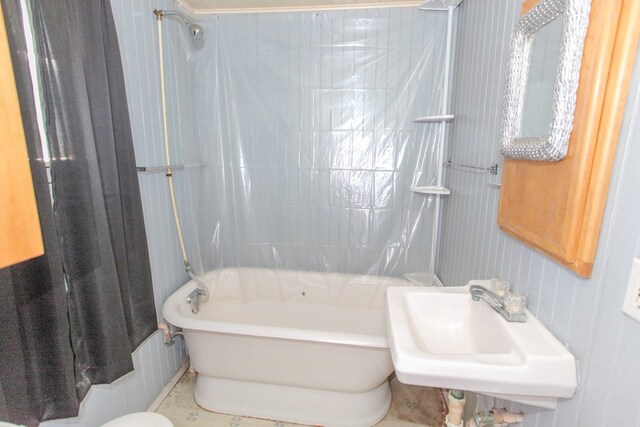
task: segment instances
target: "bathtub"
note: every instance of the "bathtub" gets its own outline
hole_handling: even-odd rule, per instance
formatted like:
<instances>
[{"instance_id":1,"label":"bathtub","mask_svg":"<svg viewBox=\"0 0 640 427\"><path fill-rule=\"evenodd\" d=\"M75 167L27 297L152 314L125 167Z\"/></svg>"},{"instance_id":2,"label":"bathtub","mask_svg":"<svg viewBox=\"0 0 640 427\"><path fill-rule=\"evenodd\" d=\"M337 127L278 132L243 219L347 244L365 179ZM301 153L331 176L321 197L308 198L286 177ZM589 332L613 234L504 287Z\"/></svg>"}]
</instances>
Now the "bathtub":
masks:
<instances>
[{"instance_id":1,"label":"bathtub","mask_svg":"<svg viewBox=\"0 0 640 427\"><path fill-rule=\"evenodd\" d=\"M185 298L197 285L191 280L169 297L162 308L165 321L183 330L193 369L198 373L195 389L195 400L202 408L218 412L314 425L371 426L383 418L390 406L391 396L387 378L394 370L387 342L384 314L385 291L388 286L406 286L408 282L395 278L247 268L234 268L211 271L202 278L210 291L209 301L202 303L199 314L193 314Z\"/></svg>"}]
</instances>

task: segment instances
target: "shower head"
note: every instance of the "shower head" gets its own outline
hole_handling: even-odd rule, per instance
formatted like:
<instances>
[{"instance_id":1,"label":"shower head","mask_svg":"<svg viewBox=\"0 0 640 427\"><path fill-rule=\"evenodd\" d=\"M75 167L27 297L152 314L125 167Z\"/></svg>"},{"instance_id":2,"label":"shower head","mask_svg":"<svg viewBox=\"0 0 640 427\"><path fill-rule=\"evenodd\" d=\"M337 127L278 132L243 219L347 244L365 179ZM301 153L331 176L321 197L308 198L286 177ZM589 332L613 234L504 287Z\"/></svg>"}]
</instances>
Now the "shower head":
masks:
<instances>
[{"instance_id":1,"label":"shower head","mask_svg":"<svg viewBox=\"0 0 640 427\"><path fill-rule=\"evenodd\" d=\"M192 36L195 40L198 40L202 38L204 33L204 29L199 25L194 23L190 23L186 24Z\"/></svg>"},{"instance_id":2,"label":"shower head","mask_svg":"<svg viewBox=\"0 0 640 427\"><path fill-rule=\"evenodd\" d=\"M179 18L187 27L191 35L194 39L198 40L202 38L204 34L204 29L199 25L191 21L181 13L177 11L159 10L154 10L154 14L160 19L166 16L173 16Z\"/></svg>"}]
</instances>

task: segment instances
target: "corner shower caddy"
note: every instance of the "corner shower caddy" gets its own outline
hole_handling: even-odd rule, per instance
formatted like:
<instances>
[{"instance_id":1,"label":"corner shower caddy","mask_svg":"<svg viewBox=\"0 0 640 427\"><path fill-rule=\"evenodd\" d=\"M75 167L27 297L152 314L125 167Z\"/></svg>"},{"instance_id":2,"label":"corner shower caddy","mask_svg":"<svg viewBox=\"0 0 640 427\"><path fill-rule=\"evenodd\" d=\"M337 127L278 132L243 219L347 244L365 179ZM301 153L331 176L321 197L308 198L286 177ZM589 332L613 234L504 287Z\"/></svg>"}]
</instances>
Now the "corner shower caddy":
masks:
<instances>
[{"instance_id":1,"label":"corner shower caddy","mask_svg":"<svg viewBox=\"0 0 640 427\"><path fill-rule=\"evenodd\" d=\"M450 190L443 186L443 179L444 155L446 139L446 124L454 119L454 115L449 113L449 107L448 102L450 94L449 93L453 23L453 13L455 8L460 4L462 0L428 0L420 6L420 10L431 11L446 11L448 15L447 18L447 30L445 56L445 66L443 78L443 89L441 111L439 115L426 116L415 118L413 122L420 123L437 123L441 126L440 139L438 145L436 186L413 186L409 189L415 193L431 195L435 196L435 203L432 238L430 269L435 284L441 284L435 273L435 267L438 236L440 217L440 198L450 194Z\"/></svg>"}]
</instances>

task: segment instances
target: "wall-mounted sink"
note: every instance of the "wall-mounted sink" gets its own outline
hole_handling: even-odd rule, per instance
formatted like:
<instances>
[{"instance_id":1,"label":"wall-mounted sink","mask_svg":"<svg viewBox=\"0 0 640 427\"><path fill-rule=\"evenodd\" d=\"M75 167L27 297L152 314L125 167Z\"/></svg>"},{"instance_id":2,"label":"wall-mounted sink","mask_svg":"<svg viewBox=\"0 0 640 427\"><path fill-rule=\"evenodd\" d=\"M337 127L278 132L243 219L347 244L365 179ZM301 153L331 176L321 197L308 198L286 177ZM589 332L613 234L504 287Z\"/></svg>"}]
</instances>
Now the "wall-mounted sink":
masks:
<instances>
[{"instance_id":1,"label":"wall-mounted sink","mask_svg":"<svg viewBox=\"0 0 640 427\"><path fill-rule=\"evenodd\" d=\"M550 408L556 407L559 398L571 398L577 386L576 361L572 354L548 331L540 321L527 311L528 320L524 323L508 322L483 301L473 301L469 293L469 286L475 283L489 288L489 281L471 281L467 286L439 288L391 287L387 289L387 314L389 342L397 377L401 381L408 384L466 390L532 405Z\"/></svg>"}]
</instances>

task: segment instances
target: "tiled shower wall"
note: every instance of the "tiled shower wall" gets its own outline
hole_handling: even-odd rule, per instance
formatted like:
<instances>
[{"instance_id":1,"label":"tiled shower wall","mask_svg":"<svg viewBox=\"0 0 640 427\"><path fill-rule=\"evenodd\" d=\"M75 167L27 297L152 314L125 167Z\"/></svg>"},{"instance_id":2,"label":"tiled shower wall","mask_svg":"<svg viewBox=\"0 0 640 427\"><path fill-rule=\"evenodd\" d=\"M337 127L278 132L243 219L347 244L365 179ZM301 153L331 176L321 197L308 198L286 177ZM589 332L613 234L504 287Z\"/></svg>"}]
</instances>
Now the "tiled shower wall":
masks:
<instances>
[{"instance_id":1,"label":"tiled shower wall","mask_svg":"<svg viewBox=\"0 0 640 427\"><path fill-rule=\"evenodd\" d=\"M165 164L162 144L156 21L152 13L154 8L174 9L175 5L169 0L130 1L125 0L111 0L117 28L123 64L136 158L139 165L153 166ZM127 413L146 410L177 370L186 357L186 349L181 339L177 337L174 347L164 347L162 335L156 332L139 347L133 355L135 371L117 380L113 384L93 386L84 400L78 417L41 423L46 427L69 426L96 427L116 417ZM156 307L160 321L162 303L174 290L187 281L171 214L165 174L139 175L152 272ZM169 62L176 65L167 69L168 95L179 107L171 109L170 122L185 122L185 127L171 131L173 143L179 145L183 139L192 137L187 133L194 127L189 125L189 104L184 101L190 97L190 46L186 31L177 23L168 21L165 28L166 42L175 48L167 48ZM179 57L171 56L177 52L183 52Z\"/></svg>"},{"instance_id":2,"label":"tiled shower wall","mask_svg":"<svg viewBox=\"0 0 640 427\"><path fill-rule=\"evenodd\" d=\"M512 409L525 409L527 426L546 427L565 427L640 426L640 410L637 381L640 376L640 324L625 316L620 310L633 257L640 256L640 200L637 196L640 158L640 68L636 66L625 113L593 275L589 280L582 279L521 243L500 232L496 224L499 189L491 185L489 175L477 175L450 169L445 182L452 194L446 200L440 275L447 285L461 285L474 278L503 277L513 282L517 290L528 297L530 309L570 350L579 361L579 387L575 398L561 401L556 411L511 405ZM449 152L454 161L484 166L501 160L498 150L505 67L511 30L519 14L520 2L511 0L466 0L459 7L459 27L453 100L453 107L456 117L451 136Z\"/></svg>"},{"instance_id":3,"label":"tiled shower wall","mask_svg":"<svg viewBox=\"0 0 640 427\"><path fill-rule=\"evenodd\" d=\"M429 197L409 192L410 185L432 185L435 172L433 150L439 128L438 124L415 124L413 117L439 114L446 32L446 13L421 11L414 7L308 12L221 15L205 17L200 21L206 31L204 46L197 52L198 126L202 152L195 157L206 161L203 193L191 198L198 204L190 211L201 213L199 231L206 270L237 265L245 266L400 276L407 272L427 271L430 252L433 208Z\"/></svg>"}]
</instances>

